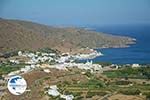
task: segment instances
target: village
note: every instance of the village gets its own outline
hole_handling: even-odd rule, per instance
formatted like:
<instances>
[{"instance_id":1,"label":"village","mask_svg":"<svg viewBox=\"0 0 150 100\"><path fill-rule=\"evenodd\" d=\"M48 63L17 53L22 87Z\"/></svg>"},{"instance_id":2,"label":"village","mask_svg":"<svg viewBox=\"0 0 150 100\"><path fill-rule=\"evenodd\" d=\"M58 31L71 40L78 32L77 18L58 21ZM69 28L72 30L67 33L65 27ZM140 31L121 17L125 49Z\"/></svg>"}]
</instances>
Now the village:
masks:
<instances>
[{"instance_id":1,"label":"village","mask_svg":"<svg viewBox=\"0 0 150 100\"><path fill-rule=\"evenodd\" d=\"M24 57L28 58L28 60L23 62L21 62L18 60L14 59L10 59L9 62L14 64L18 64L23 63L27 65L25 66L19 70L15 71L9 73L8 76L18 75L19 74L23 74L31 71L37 68L39 68L43 69L44 72L49 72L48 68L53 68L61 70L66 70L67 72L67 68L77 67L77 68L86 70L90 70L91 72L92 73L96 71L97 71L101 72L102 70L102 66L98 64L93 64L92 61L88 61L88 60L87 61L86 63L76 63L73 61L77 60L86 59L89 59L102 55L102 54L95 51L89 54L73 55L68 54L70 53L64 53L60 55L58 55L55 53L43 53L39 52L33 53L22 53L22 51L19 51L18 54L19 57Z\"/></svg>"}]
</instances>

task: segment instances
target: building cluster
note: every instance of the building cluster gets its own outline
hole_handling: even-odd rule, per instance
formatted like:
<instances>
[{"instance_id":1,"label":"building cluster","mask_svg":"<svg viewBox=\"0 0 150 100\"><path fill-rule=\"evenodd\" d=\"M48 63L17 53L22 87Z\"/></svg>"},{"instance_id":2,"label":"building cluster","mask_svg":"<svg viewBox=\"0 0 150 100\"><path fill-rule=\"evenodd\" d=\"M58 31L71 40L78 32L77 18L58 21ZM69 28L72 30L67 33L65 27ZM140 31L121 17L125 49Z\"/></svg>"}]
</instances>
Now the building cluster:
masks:
<instances>
[{"instance_id":1,"label":"building cluster","mask_svg":"<svg viewBox=\"0 0 150 100\"><path fill-rule=\"evenodd\" d=\"M21 67L20 70L14 71L9 73L8 76L9 77L15 75L26 73L31 71L35 69L36 68L40 68L41 64L41 63L45 63L45 62L49 63L54 60L55 60L55 58L56 54L54 53L47 53L35 52L37 53L26 52L22 53L24 52L20 51L18 52L18 56L23 57L27 57L29 60L22 62L18 61L20 60L13 59L9 60L9 62L15 64L19 64L24 63L24 67ZM46 72L48 72L47 70Z\"/></svg>"},{"instance_id":2,"label":"building cluster","mask_svg":"<svg viewBox=\"0 0 150 100\"><path fill-rule=\"evenodd\" d=\"M92 61L88 61L85 63L78 63L74 62L75 60L80 59L89 59L93 57L101 56L102 54L100 52L94 51L88 54L81 54L71 55L68 53L64 53L60 55L58 55L55 53L51 53L35 52L36 53L30 52L25 52L19 51L18 54L18 56L26 57L30 59L29 60L24 62L26 65L22 68L20 70L14 71L9 73L8 76L16 75L17 74L26 73L35 69L36 68L42 68L44 72L48 73L51 71L48 69L53 68L61 70L68 70L68 68L73 68L75 67L83 70L87 70L91 72L92 73L98 72L101 73L106 70L104 69L106 68L101 68L103 67L99 64L93 64ZM13 60L11 59L10 61L11 63L20 64L19 60ZM110 68L113 68L111 67L118 69L119 67L118 65L114 64L110 65ZM131 67L138 67L141 65L137 64L132 64ZM56 63L52 64L51 63L52 61Z\"/></svg>"},{"instance_id":3,"label":"building cluster","mask_svg":"<svg viewBox=\"0 0 150 100\"><path fill-rule=\"evenodd\" d=\"M50 72L48 68L55 68L61 70L67 70L67 68L71 68L76 67L80 69L87 70L91 70L89 71L93 72L97 71L102 72L101 68L102 69L101 65L97 64L93 64L91 60L91 62L83 63L75 63L74 61L77 59L81 59L90 58L96 56L98 56L102 53L100 53L93 51L93 53L87 54L81 54L80 58L78 54L74 55L70 55L69 53L64 53L60 55L56 55L56 53L51 53L35 52L36 53L30 52L25 52L19 51L18 54L18 56L26 57L30 59L29 60L24 62L25 66L19 70L15 71L9 73L8 76L10 76L22 73L26 73L33 70L33 69L38 68L42 68L44 72ZM19 60L10 60L10 62L16 64L20 64ZM52 61L56 63L55 64L51 64Z\"/></svg>"},{"instance_id":4,"label":"building cluster","mask_svg":"<svg viewBox=\"0 0 150 100\"><path fill-rule=\"evenodd\" d=\"M94 51L92 48L93 51L92 52L87 54L88 53L84 54L78 54L74 55L75 58L80 60L91 59L92 59L96 57L104 55L100 52Z\"/></svg>"},{"instance_id":5,"label":"building cluster","mask_svg":"<svg viewBox=\"0 0 150 100\"><path fill-rule=\"evenodd\" d=\"M57 54L52 52L53 53L38 52L32 53L34 52L25 52L19 51L18 54L18 56L27 57L28 59L28 60L24 62L24 67L21 67L20 70L14 71L9 73L8 76L9 77L14 75L23 74L31 71L35 69L35 68L39 68L43 69L44 72L48 73L51 71L48 69L53 68L61 70L68 70L68 68L78 68L83 70L87 70L91 72L92 73L98 72L101 73L109 68L106 68L108 67L102 68L103 67L99 64L93 64L92 61L88 61L85 63L78 63L74 62L75 60L80 59L90 59L90 58L102 55L100 52L94 51L88 54L80 54L72 55L68 53L64 53L60 55ZM19 60L17 60L11 59L10 62L16 64L20 64ZM113 64L109 67L112 68L112 67L118 69L119 67L118 65L114 64ZM136 67L140 67L140 65L138 64L132 64L131 66L132 68ZM50 63L52 62L56 62L54 64Z\"/></svg>"},{"instance_id":6,"label":"building cluster","mask_svg":"<svg viewBox=\"0 0 150 100\"><path fill-rule=\"evenodd\" d=\"M49 95L54 97L58 97L58 96L63 99L68 100L73 100L74 98L75 97L71 94L67 95L69 94L65 95L67 94L62 94L59 92L59 88L55 85L54 85L50 86L50 87L47 92L48 94Z\"/></svg>"},{"instance_id":7,"label":"building cluster","mask_svg":"<svg viewBox=\"0 0 150 100\"><path fill-rule=\"evenodd\" d=\"M90 62L88 61L85 63L74 63L76 62L72 63L62 63L58 64L60 63L54 65L44 64L43 64L39 67L44 68L53 68L61 70L68 70L68 68L77 68L83 70L90 71L92 73L97 72L102 73L103 72L102 67L101 65L97 64L93 64L91 60Z\"/></svg>"},{"instance_id":8,"label":"building cluster","mask_svg":"<svg viewBox=\"0 0 150 100\"><path fill-rule=\"evenodd\" d=\"M27 64L34 64L48 62L50 62L55 59L52 58L57 55L54 53L40 53L42 52L31 53L27 52L29 53L22 53L20 50L18 53L18 56L21 56L30 58L30 60L24 63Z\"/></svg>"},{"instance_id":9,"label":"building cluster","mask_svg":"<svg viewBox=\"0 0 150 100\"><path fill-rule=\"evenodd\" d=\"M20 63L19 60L12 60L14 59L10 60L9 59L10 63L19 64Z\"/></svg>"}]
</instances>

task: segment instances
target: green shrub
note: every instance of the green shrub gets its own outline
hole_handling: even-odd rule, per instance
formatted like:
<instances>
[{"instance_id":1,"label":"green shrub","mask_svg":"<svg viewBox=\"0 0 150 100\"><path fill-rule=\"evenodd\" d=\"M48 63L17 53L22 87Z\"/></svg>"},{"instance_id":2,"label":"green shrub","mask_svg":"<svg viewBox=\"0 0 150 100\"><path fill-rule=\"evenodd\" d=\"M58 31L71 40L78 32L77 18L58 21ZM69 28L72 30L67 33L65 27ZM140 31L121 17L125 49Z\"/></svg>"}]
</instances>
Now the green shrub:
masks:
<instances>
[{"instance_id":1,"label":"green shrub","mask_svg":"<svg viewBox=\"0 0 150 100\"><path fill-rule=\"evenodd\" d=\"M76 97L77 95L77 97L81 95L83 93L81 92L73 92L72 94Z\"/></svg>"},{"instance_id":2,"label":"green shrub","mask_svg":"<svg viewBox=\"0 0 150 100\"><path fill-rule=\"evenodd\" d=\"M145 95L147 100L150 100L150 92L144 92L143 95Z\"/></svg>"},{"instance_id":3,"label":"green shrub","mask_svg":"<svg viewBox=\"0 0 150 100\"><path fill-rule=\"evenodd\" d=\"M109 66L113 63L109 62L96 62L94 63L99 64L103 66L103 67L108 66Z\"/></svg>"},{"instance_id":4,"label":"green shrub","mask_svg":"<svg viewBox=\"0 0 150 100\"><path fill-rule=\"evenodd\" d=\"M76 100L81 100L85 97L81 96L77 96L73 99Z\"/></svg>"},{"instance_id":5,"label":"green shrub","mask_svg":"<svg viewBox=\"0 0 150 100\"><path fill-rule=\"evenodd\" d=\"M8 52L4 54L3 55L4 58L9 58L10 57L17 56L18 55L18 51L11 51L13 52Z\"/></svg>"},{"instance_id":6,"label":"green shrub","mask_svg":"<svg viewBox=\"0 0 150 100\"><path fill-rule=\"evenodd\" d=\"M93 88L100 88L105 86L104 82L103 82L99 80L94 79L90 79L87 83L84 84L86 85L90 88L92 89Z\"/></svg>"},{"instance_id":7,"label":"green shrub","mask_svg":"<svg viewBox=\"0 0 150 100\"><path fill-rule=\"evenodd\" d=\"M54 50L50 48L43 48L38 50L39 52L52 53L57 53L59 51L55 50Z\"/></svg>"},{"instance_id":8,"label":"green shrub","mask_svg":"<svg viewBox=\"0 0 150 100\"><path fill-rule=\"evenodd\" d=\"M138 95L142 92L138 89L130 89L126 90L119 90L119 94L120 93L127 95Z\"/></svg>"},{"instance_id":9,"label":"green shrub","mask_svg":"<svg viewBox=\"0 0 150 100\"><path fill-rule=\"evenodd\" d=\"M92 75L90 71L88 71L84 74L88 77L91 77Z\"/></svg>"},{"instance_id":10,"label":"green shrub","mask_svg":"<svg viewBox=\"0 0 150 100\"><path fill-rule=\"evenodd\" d=\"M10 65L2 64L0 67L0 75L7 74L13 71L19 70L22 66L16 65Z\"/></svg>"},{"instance_id":11,"label":"green shrub","mask_svg":"<svg viewBox=\"0 0 150 100\"><path fill-rule=\"evenodd\" d=\"M102 92L104 91L98 92L89 92L91 91L87 92L87 96L85 97L90 98L91 98L96 95L101 96L103 96L107 94L107 92Z\"/></svg>"},{"instance_id":12,"label":"green shrub","mask_svg":"<svg viewBox=\"0 0 150 100\"><path fill-rule=\"evenodd\" d=\"M112 78L132 78L141 79L145 78L150 79L150 67L143 67L137 68L125 67L127 68L122 68L119 70L110 71L106 71L102 74L105 74L107 77Z\"/></svg>"},{"instance_id":13,"label":"green shrub","mask_svg":"<svg viewBox=\"0 0 150 100\"><path fill-rule=\"evenodd\" d=\"M119 80L121 81L116 81L116 85L127 85L133 83L129 81Z\"/></svg>"}]
</instances>

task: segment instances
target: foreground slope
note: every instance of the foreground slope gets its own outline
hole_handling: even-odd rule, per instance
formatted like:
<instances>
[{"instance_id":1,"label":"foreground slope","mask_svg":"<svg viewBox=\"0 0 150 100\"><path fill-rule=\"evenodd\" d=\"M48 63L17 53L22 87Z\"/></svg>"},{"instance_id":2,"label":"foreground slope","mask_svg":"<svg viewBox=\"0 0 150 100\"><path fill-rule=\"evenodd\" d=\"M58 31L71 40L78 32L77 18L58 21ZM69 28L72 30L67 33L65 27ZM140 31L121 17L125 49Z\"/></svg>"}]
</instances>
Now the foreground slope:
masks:
<instances>
[{"instance_id":1,"label":"foreground slope","mask_svg":"<svg viewBox=\"0 0 150 100\"><path fill-rule=\"evenodd\" d=\"M50 47L51 48L57 49L63 52L72 51L72 52L75 51L80 48L84 48L86 47L93 48L112 47L123 47L133 43L132 38L117 36L91 31L86 30L78 28L64 28L52 27L27 21L14 20L0 19L0 51L1 53L6 52L17 50L36 50L40 48Z\"/></svg>"}]
</instances>

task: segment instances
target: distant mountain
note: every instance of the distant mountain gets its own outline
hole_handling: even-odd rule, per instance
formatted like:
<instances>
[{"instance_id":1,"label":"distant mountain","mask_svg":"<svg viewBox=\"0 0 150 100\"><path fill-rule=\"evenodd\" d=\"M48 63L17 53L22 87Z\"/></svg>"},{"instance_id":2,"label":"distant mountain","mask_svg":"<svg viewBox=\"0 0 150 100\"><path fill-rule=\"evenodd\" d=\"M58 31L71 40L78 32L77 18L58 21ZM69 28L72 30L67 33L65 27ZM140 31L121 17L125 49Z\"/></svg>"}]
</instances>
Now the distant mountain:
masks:
<instances>
[{"instance_id":1,"label":"distant mountain","mask_svg":"<svg viewBox=\"0 0 150 100\"><path fill-rule=\"evenodd\" d=\"M61 28L48 26L31 22L27 21L14 20L0 19L0 51L1 53L6 52L17 50L36 50L40 48L45 48L47 47L57 49L63 52L72 51L74 51L80 48L84 48L87 47L92 48L111 47L123 47L129 44L133 43L132 38L127 37L115 36L107 34L101 33L96 32L83 29L79 28L72 28L74 27L68 28Z\"/></svg>"}]
</instances>

